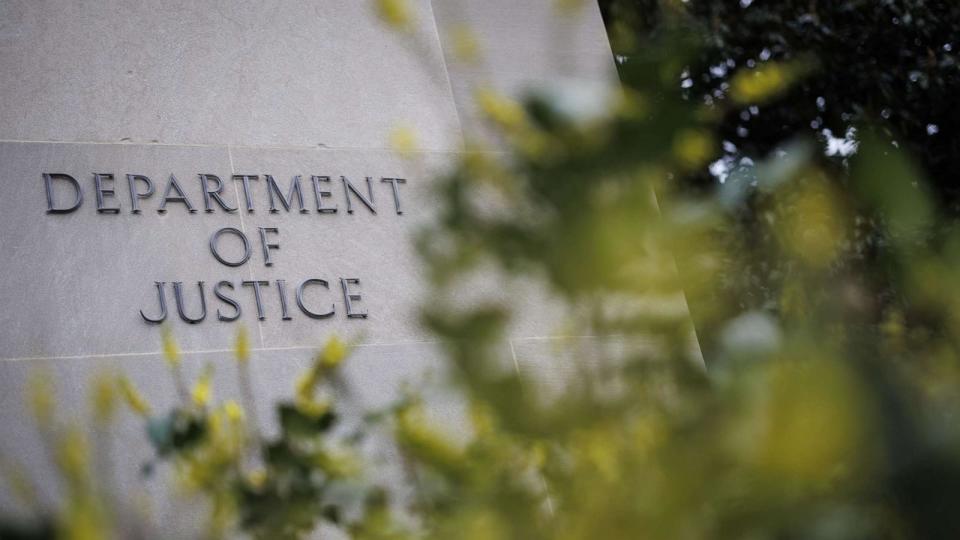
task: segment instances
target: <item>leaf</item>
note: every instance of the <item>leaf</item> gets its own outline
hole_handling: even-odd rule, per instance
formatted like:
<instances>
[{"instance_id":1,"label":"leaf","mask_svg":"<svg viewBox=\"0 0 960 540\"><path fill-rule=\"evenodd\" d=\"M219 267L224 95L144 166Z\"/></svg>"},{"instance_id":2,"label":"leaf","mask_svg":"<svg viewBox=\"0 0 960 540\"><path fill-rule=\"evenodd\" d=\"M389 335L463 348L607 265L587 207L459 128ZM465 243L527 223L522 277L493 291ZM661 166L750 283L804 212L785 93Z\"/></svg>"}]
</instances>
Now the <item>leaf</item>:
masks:
<instances>
[{"instance_id":1,"label":"leaf","mask_svg":"<svg viewBox=\"0 0 960 540\"><path fill-rule=\"evenodd\" d=\"M315 415L306 413L302 408L289 403L278 405L278 411L281 428L287 434L295 436L307 436L320 434L325 432L331 428L335 423L337 419L337 415L332 411L327 409L320 413Z\"/></svg>"},{"instance_id":2,"label":"leaf","mask_svg":"<svg viewBox=\"0 0 960 540\"><path fill-rule=\"evenodd\" d=\"M861 196L880 213L894 239L909 242L921 240L923 236L928 230L934 218L934 210L924 184L920 181L921 175L915 166L901 151L882 139L875 133L864 130L863 140L854 161L854 182Z\"/></svg>"}]
</instances>

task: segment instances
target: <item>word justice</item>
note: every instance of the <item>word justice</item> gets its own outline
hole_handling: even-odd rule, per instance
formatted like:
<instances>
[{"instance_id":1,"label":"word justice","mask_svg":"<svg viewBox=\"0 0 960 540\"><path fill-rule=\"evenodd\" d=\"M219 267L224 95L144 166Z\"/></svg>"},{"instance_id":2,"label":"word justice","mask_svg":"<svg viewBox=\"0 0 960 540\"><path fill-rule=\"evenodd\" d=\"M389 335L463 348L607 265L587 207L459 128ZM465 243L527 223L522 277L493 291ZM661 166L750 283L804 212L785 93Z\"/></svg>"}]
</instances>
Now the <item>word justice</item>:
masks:
<instances>
[{"instance_id":1,"label":"word justice","mask_svg":"<svg viewBox=\"0 0 960 540\"><path fill-rule=\"evenodd\" d=\"M331 294L329 282L322 279L312 278L302 281L296 286L294 296L296 305L303 314L312 319L325 319L333 317L337 314L337 305L333 302L328 303L315 300L310 306L305 298L306 291L319 288ZM206 285L204 281L197 281L198 294L195 299L185 300L184 284L179 282L172 282L172 291L178 315L185 323L196 324L202 322L208 315L206 296ZM223 280L216 283L212 289L213 294L222 304L216 308L216 316L219 321L232 322L240 318L243 312L241 305L234 294L236 288L234 282ZM344 317L351 319L366 319L368 314L356 304L362 302L362 295L355 290L361 285L358 278L339 278L342 297ZM271 282L264 280L245 280L240 282L241 287L249 287L256 307L258 320L266 320L264 304ZM155 282L157 302L156 314L148 314L140 310L141 317L148 323L159 324L168 318L167 295L167 282ZM277 292L281 320L292 320L289 294L286 280L276 279L273 283Z\"/></svg>"},{"instance_id":2,"label":"word justice","mask_svg":"<svg viewBox=\"0 0 960 540\"><path fill-rule=\"evenodd\" d=\"M338 206L333 201L333 190L339 184L346 212L353 214L356 200L371 213L376 214L374 183L372 177L365 177L366 194L344 175L335 180L328 176L311 175L307 181L300 175L294 176L284 188L272 175L239 174L230 176L238 193L242 191L242 201L238 201L238 206L231 205L224 197L228 184L215 174L197 174L197 187L192 200L182 182L171 174L164 187L156 211L162 215L170 204L180 205L189 213L196 213L201 199L204 211L210 213L217 211L232 213L238 211L239 204L243 204L249 214L255 212L256 191L265 190L270 213L295 209L301 213L311 213L306 193L311 191L316 214L333 214L338 212ZM77 210L84 204L84 189L77 179L65 173L42 173L47 201L47 214L67 214ZM121 198L117 193L117 183L123 183L112 174L94 172L92 180L97 212L103 214L119 214L122 209ZM129 202L129 213L140 214L142 202L152 198L158 193L158 187L150 177L139 174L125 174ZM406 183L404 178L381 177L379 184L391 194L395 214L402 214L400 186Z\"/></svg>"}]
</instances>

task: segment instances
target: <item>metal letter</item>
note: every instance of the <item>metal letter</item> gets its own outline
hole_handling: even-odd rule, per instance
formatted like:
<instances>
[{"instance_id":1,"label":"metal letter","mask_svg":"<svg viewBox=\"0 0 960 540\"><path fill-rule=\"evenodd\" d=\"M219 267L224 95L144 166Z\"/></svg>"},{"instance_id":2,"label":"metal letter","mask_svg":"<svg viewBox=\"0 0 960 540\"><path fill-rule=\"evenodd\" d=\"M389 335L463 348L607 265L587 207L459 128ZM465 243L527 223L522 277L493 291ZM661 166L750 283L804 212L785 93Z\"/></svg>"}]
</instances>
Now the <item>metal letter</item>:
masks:
<instances>
[{"instance_id":1,"label":"metal letter","mask_svg":"<svg viewBox=\"0 0 960 540\"><path fill-rule=\"evenodd\" d=\"M286 296L285 280L279 278L276 282L278 288L278 292L280 300L282 316L282 320L290 320L293 319L289 316L288 311Z\"/></svg>"},{"instance_id":2,"label":"metal letter","mask_svg":"<svg viewBox=\"0 0 960 540\"><path fill-rule=\"evenodd\" d=\"M278 228L274 227L259 227L259 231L265 263L265 266L272 266L272 262L270 258L270 249L279 249L279 244L270 244L267 240L267 233L270 232L278 234Z\"/></svg>"},{"instance_id":3,"label":"metal letter","mask_svg":"<svg viewBox=\"0 0 960 540\"><path fill-rule=\"evenodd\" d=\"M328 176L315 176L311 176L316 203L317 211L319 213L337 213L337 206L329 207L324 207L321 200L325 197L331 197L332 193L329 191L323 191L320 189L319 182L323 181L329 183L331 178Z\"/></svg>"},{"instance_id":4,"label":"metal letter","mask_svg":"<svg viewBox=\"0 0 960 540\"><path fill-rule=\"evenodd\" d=\"M221 263L228 266L235 267L240 266L247 262L251 256L251 250L247 238L243 232L233 227L226 227L218 230L212 235L209 244L210 249L214 257ZM237 235L242 241L244 249L244 253L243 257L240 261L232 262L226 260L218 253L217 242L219 238L222 234L228 232Z\"/></svg>"},{"instance_id":5,"label":"metal letter","mask_svg":"<svg viewBox=\"0 0 960 540\"><path fill-rule=\"evenodd\" d=\"M361 202L375 215L376 211L374 207L374 197L370 177L366 177L369 199L365 198L349 181L345 176L340 176L344 187L344 194L347 205L347 212L351 214L353 213L350 195L351 192L360 199Z\"/></svg>"},{"instance_id":6,"label":"metal letter","mask_svg":"<svg viewBox=\"0 0 960 540\"><path fill-rule=\"evenodd\" d=\"M233 307L235 311L235 315L229 317L222 314L219 308L217 310L217 314L218 320L222 321L231 322L237 320L241 315L242 311L238 302L222 293L219 289L224 286L228 286L232 290L234 289L234 285L229 281L224 280L217 283L214 287L214 293L217 298Z\"/></svg>"},{"instance_id":7,"label":"metal letter","mask_svg":"<svg viewBox=\"0 0 960 540\"><path fill-rule=\"evenodd\" d=\"M297 303L299 307L308 317L316 319L327 318L333 316L335 312L335 305L331 304L331 310L327 313L316 313L309 310L305 307L303 300L303 290L307 285L316 283L321 285L328 289L329 289L328 281L314 278L303 281L297 288L296 295Z\"/></svg>"},{"instance_id":8,"label":"metal letter","mask_svg":"<svg viewBox=\"0 0 960 540\"><path fill-rule=\"evenodd\" d=\"M201 314L196 318L191 318L185 314L184 310L182 294L182 282L173 282L176 303L178 312L181 319L190 324L196 324L204 320L206 313L204 286L204 281L198 281L198 285L200 293Z\"/></svg>"},{"instance_id":9,"label":"metal letter","mask_svg":"<svg viewBox=\"0 0 960 540\"><path fill-rule=\"evenodd\" d=\"M113 174L108 174L94 173L94 178L98 213L109 213L118 214L120 211L120 207L108 207L104 206L104 199L108 197L115 197L115 189L112 187L104 187L103 182L106 181L114 181L114 177Z\"/></svg>"},{"instance_id":10,"label":"metal letter","mask_svg":"<svg viewBox=\"0 0 960 540\"><path fill-rule=\"evenodd\" d=\"M394 199L396 212L399 215L403 213L401 207L399 192L398 183L406 183L406 179L400 178L381 178L381 182L386 183L390 183L392 187L392 191Z\"/></svg>"},{"instance_id":11,"label":"metal letter","mask_svg":"<svg viewBox=\"0 0 960 540\"><path fill-rule=\"evenodd\" d=\"M78 181L70 175L59 173L48 174L47 172L42 174L44 180L47 203L47 213L52 214L69 213L74 211L80 207L83 201L83 196L82 189ZM72 184L75 191L75 200L72 206L63 208L56 208L55 203L52 181L55 179L66 180Z\"/></svg>"},{"instance_id":12,"label":"metal letter","mask_svg":"<svg viewBox=\"0 0 960 540\"><path fill-rule=\"evenodd\" d=\"M212 234L214 235L210 237L210 253L222 264L229 266L239 266L250 260L250 243L247 239L247 235L243 234L242 230L232 227L225 227ZM217 250L217 241L224 232L232 233L238 236L243 243L243 258L238 261L231 262L223 258Z\"/></svg>"},{"instance_id":13,"label":"metal letter","mask_svg":"<svg viewBox=\"0 0 960 540\"><path fill-rule=\"evenodd\" d=\"M261 295L260 288L261 285L268 286L270 282L266 281L242 281L242 286L252 285L254 291L257 308L258 316L258 320L265 320L265 316L263 310L261 299Z\"/></svg>"},{"instance_id":14,"label":"metal letter","mask_svg":"<svg viewBox=\"0 0 960 540\"><path fill-rule=\"evenodd\" d=\"M221 194L224 188L224 183L218 176L211 174L199 174L204 200L205 208L205 212L211 213L214 211L211 204L212 201L217 203L221 208L227 212L235 212L238 208L232 208L222 199ZM215 180L215 189L211 189L207 180Z\"/></svg>"},{"instance_id":15,"label":"metal letter","mask_svg":"<svg viewBox=\"0 0 960 540\"><path fill-rule=\"evenodd\" d=\"M352 294L349 290L349 284L360 284L359 279L353 278L341 278L340 281L343 292L346 312L348 318L367 318L367 312L353 312L352 301L361 301L361 294Z\"/></svg>"},{"instance_id":16,"label":"metal letter","mask_svg":"<svg viewBox=\"0 0 960 540\"><path fill-rule=\"evenodd\" d=\"M155 188L151 179L144 175L126 174L127 178L130 194L132 208L131 213L137 214L141 213L139 206L139 200L147 198L154 194ZM146 182L148 190L144 193L138 192L136 188L136 183L138 180Z\"/></svg>"},{"instance_id":17,"label":"metal letter","mask_svg":"<svg viewBox=\"0 0 960 540\"><path fill-rule=\"evenodd\" d=\"M304 206L303 196L301 186L301 175L294 176L286 196L283 195L272 175L264 175L268 185L268 191L271 213L278 213L279 211L276 206L275 200L275 196L280 199L280 203L286 211L289 211L295 195L300 209L300 213L308 213L308 211Z\"/></svg>"},{"instance_id":18,"label":"metal letter","mask_svg":"<svg viewBox=\"0 0 960 540\"><path fill-rule=\"evenodd\" d=\"M169 202L180 202L185 204L190 213L195 213L196 209L192 205L173 174L171 174L163 196L163 201L158 209L158 213L166 213L166 204ZM171 191L176 191L178 196L171 196Z\"/></svg>"},{"instance_id":19,"label":"metal letter","mask_svg":"<svg viewBox=\"0 0 960 540\"><path fill-rule=\"evenodd\" d=\"M158 292L158 296L160 311L161 312L158 318L151 318L146 316L142 310L140 310L140 315L147 323L156 324L160 324L166 319L167 313L167 309L165 301L164 288L165 282L155 282L156 287Z\"/></svg>"},{"instance_id":20,"label":"metal letter","mask_svg":"<svg viewBox=\"0 0 960 540\"><path fill-rule=\"evenodd\" d=\"M240 180L242 184L246 206L248 213L252 213L254 209L252 197L250 189L249 180L258 180L258 175L233 175L232 180Z\"/></svg>"}]
</instances>

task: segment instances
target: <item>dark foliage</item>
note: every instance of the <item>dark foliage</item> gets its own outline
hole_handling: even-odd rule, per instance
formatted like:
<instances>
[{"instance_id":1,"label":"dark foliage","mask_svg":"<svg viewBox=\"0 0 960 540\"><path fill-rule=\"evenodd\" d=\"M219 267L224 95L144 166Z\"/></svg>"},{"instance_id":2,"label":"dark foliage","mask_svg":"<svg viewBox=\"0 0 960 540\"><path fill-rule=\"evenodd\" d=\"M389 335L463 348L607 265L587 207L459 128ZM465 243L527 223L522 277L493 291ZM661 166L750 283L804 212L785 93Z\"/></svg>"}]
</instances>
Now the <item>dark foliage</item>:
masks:
<instances>
[{"instance_id":1,"label":"dark foliage","mask_svg":"<svg viewBox=\"0 0 960 540\"><path fill-rule=\"evenodd\" d=\"M960 4L947 1L911 0L867 1L786 0L777 2L715 1L693 0L684 4L686 23L696 27L705 45L689 69L689 99L725 103L725 118L718 128L718 138L725 142L723 153L734 161L746 156L756 159L797 136L813 136L825 141L824 129L841 138L852 127L868 121L882 122L889 137L919 160L944 209L952 215L960 214L960 184L954 177L960 165L960 111L953 103L960 90L958 63ZM732 106L727 97L729 79L736 69L755 66L765 60L791 60L801 57L813 58L818 68L776 101L754 108ZM633 40L613 39L616 52L628 57L642 51L644 42L661 30L667 9L657 0L599 0L605 19L613 34L633 33ZM713 185L717 180L705 171L689 180L700 187Z\"/></svg>"}]
</instances>

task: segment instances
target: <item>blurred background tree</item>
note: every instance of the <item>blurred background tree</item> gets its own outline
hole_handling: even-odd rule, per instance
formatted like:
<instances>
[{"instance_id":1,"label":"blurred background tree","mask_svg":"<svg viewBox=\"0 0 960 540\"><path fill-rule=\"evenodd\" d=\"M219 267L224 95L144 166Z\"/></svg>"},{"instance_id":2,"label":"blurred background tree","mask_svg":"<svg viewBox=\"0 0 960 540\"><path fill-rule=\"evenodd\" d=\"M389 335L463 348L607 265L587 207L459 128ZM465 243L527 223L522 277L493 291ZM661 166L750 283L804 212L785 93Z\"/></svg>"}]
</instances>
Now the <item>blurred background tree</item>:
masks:
<instances>
[{"instance_id":1,"label":"blurred background tree","mask_svg":"<svg viewBox=\"0 0 960 540\"><path fill-rule=\"evenodd\" d=\"M874 138L906 151L927 181L932 204L952 219L960 213L960 188L954 178L960 159L960 119L950 97L960 91L960 72L957 68L956 31L960 24L960 7L952 3L909 0L884 2L840 1L735 2L635 0L600 0L624 84L633 85L633 62L642 64L652 45L666 34L681 33L699 45L687 57L676 81L691 106L702 104L721 118L711 128L718 152L698 170L675 177L676 185L699 192L735 191L738 235L746 245L756 246L755 257L735 269L721 272L714 284L716 292L732 310L768 309L776 304L777 280L785 273L784 260L761 247L771 241L757 223L767 212L757 185L757 163L803 140L805 159L828 173L834 188L848 193L851 181L850 159L860 141L857 130L869 124ZM876 223L879 216L863 207L856 209L857 219L852 256L841 262L845 265L858 264L857 272L871 275L870 301L888 303L898 295L877 246L885 243ZM737 76L772 62L805 66L804 76L791 79L789 86L761 100L737 98ZM711 351L714 345L710 324L698 325L704 347ZM946 232L934 231L918 241L934 241ZM953 227L953 219L938 222L939 227ZM691 305L696 315L701 306Z\"/></svg>"},{"instance_id":2,"label":"blurred background tree","mask_svg":"<svg viewBox=\"0 0 960 540\"><path fill-rule=\"evenodd\" d=\"M742 158L764 156L801 134L818 140L827 152L818 157L840 172L847 153L840 140L853 141L850 132L865 121L884 119L884 136L892 138L918 160L942 207L953 216L960 212L960 189L953 175L960 164L960 115L952 105L951 97L960 90L960 73L957 68L957 29L960 25L960 7L951 2L920 0L895 0L890 2L793 0L774 3L748 1L714 2L708 1L668 2L669 7L659 0L599 0L621 66L642 52L645 44L669 25L665 10L683 9L687 30L699 36L702 44L679 81L691 101L709 103L730 101L731 77L741 68L750 68L767 61L789 61L799 58L814 58L818 69L791 86L790 90L765 103L729 107L716 132L722 144L721 165L689 178L697 186L711 186L734 169Z\"/></svg>"},{"instance_id":3,"label":"blurred background tree","mask_svg":"<svg viewBox=\"0 0 960 540\"><path fill-rule=\"evenodd\" d=\"M437 182L440 218L417 239L433 288L422 321L440 338L451 367L449 385L467 402L469 438L455 437L429 420L430 401L414 392L387 410L372 412L349 433L336 432L338 401L350 395L336 375L349 347L332 339L297 385L292 400L276 405L279 435L261 439L247 400L213 403L208 380L182 381L172 338L165 349L182 395L175 410L154 413L123 380L117 387L132 410L143 417L159 460L172 462L178 478L211 500L210 536L244 533L263 538L300 537L329 521L358 538L574 539L593 538L955 538L960 527L960 341L960 233L941 181L922 152L916 165L893 118L935 123L948 135L949 115L928 120L905 99L895 117L839 78L876 64L857 56L841 69L823 69L837 58L805 43L841 33L865 57L892 45L870 41L887 31L863 3L764 5L666 2L632 14L608 3L623 89L592 93L565 87L544 89L518 101L481 87L476 100L497 140L472 142ZM522 370L502 354L512 306L486 297L466 304L458 291L479 273L505 282L519 278L543 284L563 301L568 322L592 339L560 343L544 374ZM80 436L59 426L42 383L33 394L37 421L61 456L56 463L72 488L66 501L3 533L94 538L130 528L97 487ZM414 500L398 499L363 458L362 435L385 427L400 450ZM417 39L405 1L381 0L380 11L387 24ZM952 7L917 3L910 24L936 27L953 13ZM831 155L822 125L850 137L841 155ZM94 386L101 417L112 409L108 384ZM242 382L249 350L241 335L236 354ZM737 29L735 14L750 20L755 39ZM840 6L866 29L858 35L841 15ZM931 93L929 107L947 109L946 97ZM417 159L410 136L401 138L410 159ZM716 48L756 41L728 54ZM873 11L903 9L888 1ZM803 94L814 102L791 106Z\"/></svg>"}]
</instances>

